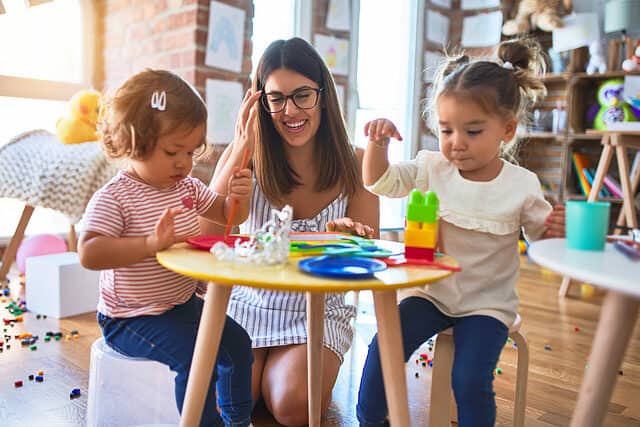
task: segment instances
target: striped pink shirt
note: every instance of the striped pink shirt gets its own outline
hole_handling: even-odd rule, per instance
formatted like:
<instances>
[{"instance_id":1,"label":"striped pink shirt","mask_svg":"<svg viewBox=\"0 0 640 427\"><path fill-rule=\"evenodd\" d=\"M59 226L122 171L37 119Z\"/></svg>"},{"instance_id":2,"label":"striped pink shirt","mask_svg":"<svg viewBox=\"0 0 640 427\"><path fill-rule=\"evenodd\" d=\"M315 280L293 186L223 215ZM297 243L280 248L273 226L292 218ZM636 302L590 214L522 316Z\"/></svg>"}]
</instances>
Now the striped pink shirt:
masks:
<instances>
[{"instance_id":1,"label":"striped pink shirt","mask_svg":"<svg viewBox=\"0 0 640 427\"><path fill-rule=\"evenodd\" d=\"M217 195L196 178L188 177L169 189L158 189L134 179L126 172L121 171L103 187L94 194L86 208L84 231L90 231L111 237L135 237L146 236L152 233L156 222L166 208L188 208L186 212L175 218L175 231L177 235L199 235L198 216L206 212L212 205ZM100 276L100 294L97 310L105 315L115 318L125 318L143 315L159 314L187 301L194 294L198 281L170 271L157 262L154 255L127 267L102 270Z\"/></svg>"}]
</instances>

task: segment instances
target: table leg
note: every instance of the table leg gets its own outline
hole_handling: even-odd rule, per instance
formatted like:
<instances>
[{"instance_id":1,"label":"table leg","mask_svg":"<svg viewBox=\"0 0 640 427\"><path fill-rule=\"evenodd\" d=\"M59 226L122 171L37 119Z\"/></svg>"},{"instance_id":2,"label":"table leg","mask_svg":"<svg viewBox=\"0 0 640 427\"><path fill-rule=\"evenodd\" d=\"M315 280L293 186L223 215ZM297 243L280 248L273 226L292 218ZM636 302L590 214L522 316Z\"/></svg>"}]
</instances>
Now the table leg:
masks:
<instances>
[{"instance_id":1,"label":"table leg","mask_svg":"<svg viewBox=\"0 0 640 427\"><path fill-rule=\"evenodd\" d=\"M595 201L598 197L600 191L605 177L610 165L613 154L613 148L608 139L609 137L605 134L602 141L603 147L599 162L590 192L588 195L588 201Z\"/></svg>"},{"instance_id":2,"label":"table leg","mask_svg":"<svg viewBox=\"0 0 640 427\"><path fill-rule=\"evenodd\" d=\"M634 203L634 195L632 192L632 186L629 173L629 167L625 146L617 146L616 151L622 192L623 194L623 206L622 208L626 216L626 223L629 227L636 228L638 227L637 217L636 215Z\"/></svg>"},{"instance_id":3,"label":"table leg","mask_svg":"<svg viewBox=\"0 0 640 427\"><path fill-rule=\"evenodd\" d=\"M199 425L214 366L225 321L227 307L232 287L217 284L210 282L208 286L195 345L192 364L190 369L180 425L182 427L190 427Z\"/></svg>"},{"instance_id":4,"label":"table leg","mask_svg":"<svg viewBox=\"0 0 640 427\"><path fill-rule=\"evenodd\" d=\"M22 241L26 228L34 210L34 207L27 204L25 204L21 217L14 233L2 257L2 263L0 266L0 280L4 281L17 252L18 247Z\"/></svg>"},{"instance_id":5,"label":"table leg","mask_svg":"<svg viewBox=\"0 0 640 427\"><path fill-rule=\"evenodd\" d=\"M374 302L376 315L383 377L389 412L390 423L392 427L410 427L410 421L408 403L405 367L402 350L403 346L401 334L400 320L395 289L386 291L373 291Z\"/></svg>"},{"instance_id":6,"label":"table leg","mask_svg":"<svg viewBox=\"0 0 640 427\"><path fill-rule=\"evenodd\" d=\"M307 353L308 405L309 427L320 427L321 417L322 391L323 346L325 294L320 292L306 292L307 306L307 324L308 334Z\"/></svg>"},{"instance_id":7,"label":"table leg","mask_svg":"<svg viewBox=\"0 0 640 427\"><path fill-rule=\"evenodd\" d=\"M609 290L604 300L589 359L589 364L584 376L571 422L571 427L598 427L602 425L610 398L618 375L618 371L637 319L640 300Z\"/></svg>"},{"instance_id":8,"label":"table leg","mask_svg":"<svg viewBox=\"0 0 640 427\"><path fill-rule=\"evenodd\" d=\"M640 185L640 167L636 167L634 171L634 175L630 177L631 189L631 194L634 195L636 194ZM621 226L626 225L626 219L625 210L621 209L619 213L616 225ZM620 229L616 229L615 234L620 234Z\"/></svg>"},{"instance_id":9,"label":"table leg","mask_svg":"<svg viewBox=\"0 0 640 427\"><path fill-rule=\"evenodd\" d=\"M69 230L68 243L68 250L71 252L77 252L77 245L78 241L76 232L74 224L70 224Z\"/></svg>"}]
</instances>

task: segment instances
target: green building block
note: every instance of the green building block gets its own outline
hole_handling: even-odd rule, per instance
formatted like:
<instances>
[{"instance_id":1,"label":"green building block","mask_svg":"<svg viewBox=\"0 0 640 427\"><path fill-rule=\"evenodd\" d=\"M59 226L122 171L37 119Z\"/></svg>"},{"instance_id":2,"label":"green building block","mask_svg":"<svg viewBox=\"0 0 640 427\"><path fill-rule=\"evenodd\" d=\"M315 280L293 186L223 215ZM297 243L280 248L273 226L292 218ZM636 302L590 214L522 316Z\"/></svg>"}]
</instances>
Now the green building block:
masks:
<instances>
[{"instance_id":1,"label":"green building block","mask_svg":"<svg viewBox=\"0 0 640 427\"><path fill-rule=\"evenodd\" d=\"M433 223L437 222L438 214L439 200L435 192L431 191L428 191L424 194L415 188L410 194L407 209L407 221Z\"/></svg>"}]
</instances>

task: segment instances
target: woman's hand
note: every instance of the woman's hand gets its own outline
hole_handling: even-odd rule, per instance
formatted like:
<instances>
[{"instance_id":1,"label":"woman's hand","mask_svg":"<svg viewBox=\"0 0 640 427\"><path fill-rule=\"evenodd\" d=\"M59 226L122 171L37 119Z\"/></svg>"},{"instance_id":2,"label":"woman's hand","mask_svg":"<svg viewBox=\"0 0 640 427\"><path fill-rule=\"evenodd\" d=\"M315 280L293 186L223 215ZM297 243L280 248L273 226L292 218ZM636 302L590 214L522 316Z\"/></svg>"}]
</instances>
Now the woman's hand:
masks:
<instances>
[{"instance_id":1,"label":"woman's hand","mask_svg":"<svg viewBox=\"0 0 640 427\"><path fill-rule=\"evenodd\" d=\"M365 124L364 133L368 138L369 142L373 142L377 145L386 147L389 144L391 136L401 142L403 139L393 122L387 119L382 118L373 120Z\"/></svg>"},{"instance_id":2,"label":"woman's hand","mask_svg":"<svg viewBox=\"0 0 640 427\"><path fill-rule=\"evenodd\" d=\"M350 217L344 217L331 221L329 221L326 226L326 230L330 232L340 232L347 233L363 237L369 238L373 238L374 233L374 229L371 227L362 223L353 221Z\"/></svg>"},{"instance_id":3,"label":"woman's hand","mask_svg":"<svg viewBox=\"0 0 640 427\"><path fill-rule=\"evenodd\" d=\"M248 150L251 155L252 154L255 140L255 128L259 105L258 101L262 93L260 90L254 93L249 89L246 93L240 107L236 121L235 128L235 133L233 143L235 148L243 151ZM247 165L240 165L243 167Z\"/></svg>"},{"instance_id":4,"label":"woman's hand","mask_svg":"<svg viewBox=\"0 0 640 427\"><path fill-rule=\"evenodd\" d=\"M547 228L543 235L543 238L560 238L565 236L565 206L562 204L556 204L550 213L545 220L545 225Z\"/></svg>"}]
</instances>

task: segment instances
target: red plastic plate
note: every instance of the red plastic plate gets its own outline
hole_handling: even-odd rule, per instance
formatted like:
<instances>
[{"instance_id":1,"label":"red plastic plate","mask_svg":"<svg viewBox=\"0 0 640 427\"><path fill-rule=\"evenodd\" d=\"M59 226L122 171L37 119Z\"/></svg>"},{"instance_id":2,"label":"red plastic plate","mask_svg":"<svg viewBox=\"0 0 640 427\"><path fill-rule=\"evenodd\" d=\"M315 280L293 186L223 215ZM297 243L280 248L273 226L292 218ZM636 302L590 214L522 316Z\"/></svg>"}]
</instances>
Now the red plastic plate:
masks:
<instances>
[{"instance_id":1,"label":"red plastic plate","mask_svg":"<svg viewBox=\"0 0 640 427\"><path fill-rule=\"evenodd\" d=\"M224 235L201 235L203 236L198 236L187 238L186 242L199 249L204 250L210 250L213 245L218 242L223 242L232 247L238 238L242 242L249 240L249 236L233 235L229 235L225 240Z\"/></svg>"}]
</instances>

